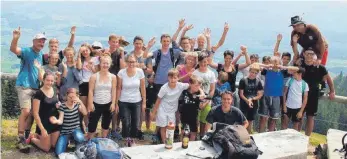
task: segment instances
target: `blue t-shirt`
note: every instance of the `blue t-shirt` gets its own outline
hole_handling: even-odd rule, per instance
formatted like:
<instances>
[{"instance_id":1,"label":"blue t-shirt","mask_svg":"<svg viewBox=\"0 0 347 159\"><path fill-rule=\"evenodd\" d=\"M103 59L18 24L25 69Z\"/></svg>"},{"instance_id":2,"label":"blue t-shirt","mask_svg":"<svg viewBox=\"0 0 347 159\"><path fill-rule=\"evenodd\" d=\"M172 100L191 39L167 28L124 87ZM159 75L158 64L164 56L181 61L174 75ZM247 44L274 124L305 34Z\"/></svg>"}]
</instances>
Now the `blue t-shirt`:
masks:
<instances>
[{"instance_id":1,"label":"blue t-shirt","mask_svg":"<svg viewBox=\"0 0 347 159\"><path fill-rule=\"evenodd\" d=\"M265 83L264 92L264 96L269 96L278 97L282 96L283 92L282 94L284 83L283 85L284 80L283 71L264 70L263 70L262 73L262 75L265 75Z\"/></svg>"},{"instance_id":2,"label":"blue t-shirt","mask_svg":"<svg viewBox=\"0 0 347 159\"><path fill-rule=\"evenodd\" d=\"M226 91L230 91L231 89L230 83L229 82L225 82L225 83L221 85L217 84L216 83L215 91L214 95L212 99L212 106L216 106L221 105L221 99L222 101L221 94Z\"/></svg>"},{"instance_id":3,"label":"blue t-shirt","mask_svg":"<svg viewBox=\"0 0 347 159\"><path fill-rule=\"evenodd\" d=\"M16 84L16 86L22 86L22 87L38 89L39 87L38 73L38 69L34 66L34 61L37 60L41 66L43 62L42 59L43 53L42 49L39 53L33 52L35 51L31 48L33 47L27 47L25 48L21 48L21 54L22 55L18 56L21 60L20 72L19 73L17 77Z\"/></svg>"},{"instance_id":4,"label":"blue t-shirt","mask_svg":"<svg viewBox=\"0 0 347 159\"><path fill-rule=\"evenodd\" d=\"M168 73L171 68L173 68L173 65L171 59L170 53L168 49L168 52L165 53L161 52L161 55L159 65L157 68L157 70L154 82L156 84L164 84L168 82ZM176 59L180 56L181 52L179 49L173 49L174 56ZM159 51L160 50L157 50L153 52L153 56L157 61L157 55Z\"/></svg>"}]
</instances>

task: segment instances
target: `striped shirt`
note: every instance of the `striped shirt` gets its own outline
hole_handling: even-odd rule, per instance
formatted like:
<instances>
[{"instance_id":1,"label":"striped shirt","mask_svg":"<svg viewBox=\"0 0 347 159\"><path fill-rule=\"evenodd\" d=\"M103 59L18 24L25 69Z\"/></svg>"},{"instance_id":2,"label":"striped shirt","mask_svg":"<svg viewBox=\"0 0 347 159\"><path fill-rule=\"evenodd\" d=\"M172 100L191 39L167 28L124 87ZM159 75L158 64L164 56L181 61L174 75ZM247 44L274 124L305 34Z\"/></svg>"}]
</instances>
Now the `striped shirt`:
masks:
<instances>
[{"instance_id":1,"label":"striped shirt","mask_svg":"<svg viewBox=\"0 0 347 159\"><path fill-rule=\"evenodd\" d=\"M64 117L62 125L60 134L63 135L67 135L72 133L76 128L80 128L80 124L79 111L79 104L75 104L73 108L71 109L66 106L66 103L64 103L59 107L59 111L64 113Z\"/></svg>"}]
</instances>

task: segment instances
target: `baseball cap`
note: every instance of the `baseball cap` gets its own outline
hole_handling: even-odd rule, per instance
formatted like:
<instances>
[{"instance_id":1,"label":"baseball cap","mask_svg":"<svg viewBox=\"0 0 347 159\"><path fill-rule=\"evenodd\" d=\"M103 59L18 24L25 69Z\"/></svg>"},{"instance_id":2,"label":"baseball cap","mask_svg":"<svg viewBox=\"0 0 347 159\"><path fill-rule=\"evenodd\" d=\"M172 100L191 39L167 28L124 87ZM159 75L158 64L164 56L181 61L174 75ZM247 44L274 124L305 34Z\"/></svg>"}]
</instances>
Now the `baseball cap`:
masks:
<instances>
[{"instance_id":1,"label":"baseball cap","mask_svg":"<svg viewBox=\"0 0 347 159\"><path fill-rule=\"evenodd\" d=\"M33 39L46 39L44 40L48 39L45 37L45 33L39 33L35 35Z\"/></svg>"},{"instance_id":2,"label":"baseball cap","mask_svg":"<svg viewBox=\"0 0 347 159\"><path fill-rule=\"evenodd\" d=\"M92 48L97 49L102 49L103 47L101 43L102 42L96 41L95 40L92 44Z\"/></svg>"}]
</instances>

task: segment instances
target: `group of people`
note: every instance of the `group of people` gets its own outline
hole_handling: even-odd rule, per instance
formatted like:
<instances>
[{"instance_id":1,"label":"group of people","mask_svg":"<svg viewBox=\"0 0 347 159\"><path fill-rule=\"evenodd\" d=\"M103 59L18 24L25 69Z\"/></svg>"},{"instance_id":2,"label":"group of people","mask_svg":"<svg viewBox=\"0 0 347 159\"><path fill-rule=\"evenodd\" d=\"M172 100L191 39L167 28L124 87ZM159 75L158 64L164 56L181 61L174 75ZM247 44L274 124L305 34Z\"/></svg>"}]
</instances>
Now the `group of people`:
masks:
<instances>
[{"instance_id":1,"label":"group of people","mask_svg":"<svg viewBox=\"0 0 347 159\"><path fill-rule=\"evenodd\" d=\"M93 138L97 136L97 126L101 116L101 137L113 137L126 140L128 146L135 146L135 140L141 133L141 125L145 121L146 129L150 128L151 121L155 121L157 136L164 142L167 127L169 123L176 123L175 137L179 139L179 130L188 125L191 131L189 140L195 140L204 135L211 127L214 122L243 125L251 134L254 119L258 113L260 117L259 132L264 132L268 122L268 131L274 131L277 119L282 119L282 128L287 129L289 120L293 121L293 128L300 131L303 117L306 113L307 120L306 127L306 135L310 136L313 129L314 119L318 109L318 100L321 89L326 81L330 90L329 95L332 100L335 95L333 83L324 65L327 58L327 43L316 26L304 23L299 16L291 17L291 25L293 29L291 36L291 42L294 57L288 52L278 53L282 35L278 35L273 55L264 56L260 64L258 54L249 54L246 46L241 46L239 54L234 58L234 51L228 50L224 51L224 63L214 63L213 58L226 39L229 27L226 22L219 42L215 45L211 45L211 31L208 27L195 39L185 35L187 31L193 29L193 25L186 25L184 19L180 20L177 30L172 37L167 34L161 35L160 40L161 45L160 49L150 51L156 42L154 37L145 45L142 36L136 36L133 40L134 49L128 53L124 48L129 45L123 36L111 34L108 40L109 48L104 48L100 42L96 41L92 45L85 43L80 46L78 50L74 46L76 27L71 28L71 37L67 47L59 52L59 41L54 38L49 40L49 52L44 54L42 50L45 45L46 39L44 34L37 34L33 39L33 46L24 48L18 47L18 40L21 34L20 28L14 30L10 50L20 58L21 65L16 84L21 112L18 122L18 148L22 151L27 151L29 143L33 143L42 150L47 151L54 147L57 155L65 152L70 139L78 144ZM236 77L239 71L243 74L237 92ZM240 101L240 108L232 106L234 101L237 93ZM36 133L29 133L34 120L36 124ZM241 57L245 57L245 63L237 63ZM299 53L297 44L302 46L303 50Z\"/></svg>"}]
</instances>

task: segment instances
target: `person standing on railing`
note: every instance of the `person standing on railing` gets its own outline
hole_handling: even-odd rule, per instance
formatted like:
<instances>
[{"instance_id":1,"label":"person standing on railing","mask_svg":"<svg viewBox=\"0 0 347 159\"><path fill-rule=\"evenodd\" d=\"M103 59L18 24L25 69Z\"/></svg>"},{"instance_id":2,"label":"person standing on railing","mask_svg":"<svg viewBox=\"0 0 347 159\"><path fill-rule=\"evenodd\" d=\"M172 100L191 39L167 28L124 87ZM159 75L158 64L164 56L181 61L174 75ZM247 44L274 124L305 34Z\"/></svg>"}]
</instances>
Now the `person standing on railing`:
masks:
<instances>
[{"instance_id":1,"label":"person standing on railing","mask_svg":"<svg viewBox=\"0 0 347 159\"><path fill-rule=\"evenodd\" d=\"M33 96L39 88L39 84L38 75L39 71L34 64L36 60L42 66L42 60L43 52L42 50L44 46L46 39L45 35L41 33L35 35L33 39L33 43L32 47L28 47L22 48L17 46L19 45L17 44L21 34L20 28L13 30L13 38L11 43L10 50L12 52L16 55L21 59L21 65L19 73L17 77L16 84L16 88L18 95L19 104L21 109L21 113L18 120L18 139L17 148L22 152L28 152L29 148L25 142L25 138L29 135L33 120L30 113L32 106L32 100Z\"/></svg>"},{"instance_id":2,"label":"person standing on railing","mask_svg":"<svg viewBox=\"0 0 347 159\"><path fill-rule=\"evenodd\" d=\"M303 75L303 80L306 81L309 87L308 97L307 104L305 108L305 113L307 118L306 123L305 135L310 136L313 130L314 126L314 118L317 114L318 108L318 102L320 90L319 88L322 81L326 81L328 84L330 90L329 95L329 97L331 100L335 98L335 92L333 80L331 78L326 68L322 65L317 65L316 67L314 59L315 53L313 49L309 48L304 52L305 60L301 65L301 67L305 68L305 72ZM293 42L294 46L298 45L297 44L296 38ZM298 53L298 49L294 49L294 53ZM300 130L302 125L302 120L299 126L299 130Z\"/></svg>"}]
</instances>

